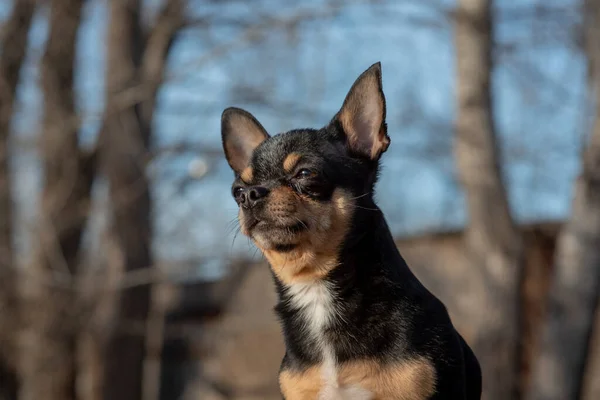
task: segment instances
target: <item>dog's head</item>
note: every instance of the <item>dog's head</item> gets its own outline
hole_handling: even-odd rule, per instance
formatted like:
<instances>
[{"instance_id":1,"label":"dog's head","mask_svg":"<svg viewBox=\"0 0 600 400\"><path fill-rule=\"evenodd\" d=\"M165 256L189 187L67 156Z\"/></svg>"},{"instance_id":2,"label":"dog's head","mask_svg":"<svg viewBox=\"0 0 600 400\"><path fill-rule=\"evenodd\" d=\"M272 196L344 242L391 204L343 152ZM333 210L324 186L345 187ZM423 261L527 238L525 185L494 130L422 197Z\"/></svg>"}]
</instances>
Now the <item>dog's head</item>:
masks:
<instances>
[{"instance_id":1,"label":"dog's head","mask_svg":"<svg viewBox=\"0 0 600 400\"><path fill-rule=\"evenodd\" d=\"M231 193L239 206L239 220L242 233L250 237L263 252L273 267L285 268L284 279L294 279L302 276L326 273L335 266L338 251L348 231L356 210L362 209L359 204L369 204L377 177L379 160L390 144L385 121L385 99L382 88L380 63L376 63L360 75L351 88L340 110L326 126L320 129L297 129L270 137L263 127L249 112L236 108L227 108L222 115L222 138L226 158L235 175Z\"/></svg>"}]
</instances>

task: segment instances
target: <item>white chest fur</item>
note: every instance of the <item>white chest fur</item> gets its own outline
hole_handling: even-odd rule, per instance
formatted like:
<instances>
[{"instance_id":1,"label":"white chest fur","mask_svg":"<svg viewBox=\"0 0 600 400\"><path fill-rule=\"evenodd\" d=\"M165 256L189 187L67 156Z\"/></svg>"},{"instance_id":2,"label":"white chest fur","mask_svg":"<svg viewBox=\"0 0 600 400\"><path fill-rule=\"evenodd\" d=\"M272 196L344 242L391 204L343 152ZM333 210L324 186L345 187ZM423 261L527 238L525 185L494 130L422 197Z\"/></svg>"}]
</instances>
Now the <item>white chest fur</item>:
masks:
<instances>
[{"instance_id":1,"label":"white chest fur","mask_svg":"<svg viewBox=\"0 0 600 400\"><path fill-rule=\"evenodd\" d=\"M324 330L334 319L338 317L334 301L333 293L327 283L321 282L310 282L306 283L296 283L288 287L288 292L290 296L290 305L300 311L303 315L307 332L314 340L323 358L321 369L322 388L319 394L319 400L369 400L373 396L367 391L357 386L345 387L339 385L337 365L333 348L329 342L325 339Z\"/></svg>"}]
</instances>

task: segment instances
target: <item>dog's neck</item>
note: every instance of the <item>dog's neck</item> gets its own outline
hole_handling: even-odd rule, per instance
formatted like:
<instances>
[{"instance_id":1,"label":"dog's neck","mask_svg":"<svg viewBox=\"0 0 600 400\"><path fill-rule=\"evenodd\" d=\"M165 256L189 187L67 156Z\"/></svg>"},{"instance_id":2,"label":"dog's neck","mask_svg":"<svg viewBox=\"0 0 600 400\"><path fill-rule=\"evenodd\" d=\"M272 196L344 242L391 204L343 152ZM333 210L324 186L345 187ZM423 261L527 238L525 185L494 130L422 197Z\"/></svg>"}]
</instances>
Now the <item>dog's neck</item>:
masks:
<instances>
[{"instance_id":1,"label":"dog's neck","mask_svg":"<svg viewBox=\"0 0 600 400\"><path fill-rule=\"evenodd\" d=\"M327 278L338 286L344 286L344 283L351 284L354 279L369 279L376 275L385 275L386 279L391 279L402 282L411 281L413 276L397 247L392 234L382 212L372 202L369 210L361 209L355 221L339 254L339 266L331 271Z\"/></svg>"}]
</instances>

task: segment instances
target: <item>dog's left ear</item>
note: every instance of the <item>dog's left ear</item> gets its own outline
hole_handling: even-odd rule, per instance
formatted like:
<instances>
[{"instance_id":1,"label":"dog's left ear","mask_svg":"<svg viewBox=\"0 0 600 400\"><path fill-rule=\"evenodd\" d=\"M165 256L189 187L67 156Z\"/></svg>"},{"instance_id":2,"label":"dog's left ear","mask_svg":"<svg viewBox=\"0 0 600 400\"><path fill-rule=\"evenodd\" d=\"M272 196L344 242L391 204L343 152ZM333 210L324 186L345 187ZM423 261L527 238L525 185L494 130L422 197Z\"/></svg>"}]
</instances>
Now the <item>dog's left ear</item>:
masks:
<instances>
[{"instance_id":1,"label":"dog's left ear","mask_svg":"<svg viewBox=\"0 0 600 400\"><path fill-rule=\"evenodd\" d=\"M242 109L234 107L229 107L222 112L221 125L222 142L226 158L231 168L236 174L240 174L244 168L248 166L254 150L265 140L269 137L268 133L252 114Z\"/></svg>"},{"instance_id":2,"label":"dog's left ear","mask_svg":"<svg viewBox=\"0 0 600 400\"><path fill-rule=\"evenodd\" d=\"M385 97L382 88L381 63L377 62L370 67L359 76L349 91L341 108L334 118L340 123L344 131L349 146L352 151L374 160L378 159L382 153L386 151L390 143L390 139L387 134Z\"/></svg>"}]
</instances>

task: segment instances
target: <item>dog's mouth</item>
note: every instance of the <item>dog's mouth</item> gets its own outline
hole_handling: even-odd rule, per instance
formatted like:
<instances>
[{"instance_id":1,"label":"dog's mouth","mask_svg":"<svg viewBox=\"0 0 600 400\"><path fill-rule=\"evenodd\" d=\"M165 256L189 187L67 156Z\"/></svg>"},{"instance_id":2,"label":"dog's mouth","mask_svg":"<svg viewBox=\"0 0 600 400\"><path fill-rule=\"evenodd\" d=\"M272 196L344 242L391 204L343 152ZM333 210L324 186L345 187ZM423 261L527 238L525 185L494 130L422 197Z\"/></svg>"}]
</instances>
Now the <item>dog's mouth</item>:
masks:
<instances>
[{"instance_id":1,"label":"dog's mouth","mask_svg":"<svg viewBox=\"0 0 600 400\"><path fill-rule=\"evenodd\" d=\"M258 228L266 230L281 230L286 231L290 233L298 233L309 228L305 222L299 221L295 223L290 224L286 224L276 223L262 220L257 222L255 225Z\"/></svg>"},{"instance_id":2,"label":"dog's mouth","mask_svg":"<svg viewBox=\"0 0 600 400\"><path fill-rule=\"evenodd\" d=\"M299 244L299 236L304 232L308 230L308 224L302 221L289 224L262 220L257 220L252 223L248 230L253 238L270 248L279 252L288 252L294 250Z\"/></svg>"},{"instance_id":3,"label":"dog's mouth","mask_svg":"<svg viewBox=\"0 0 600 400\"><path fill-rule=\"evenodd\" d=\"M293 250L299 245L297 244L273 244L273 249L278 252L281 253L291 252Z\"/></svg>"}]
</instances>

